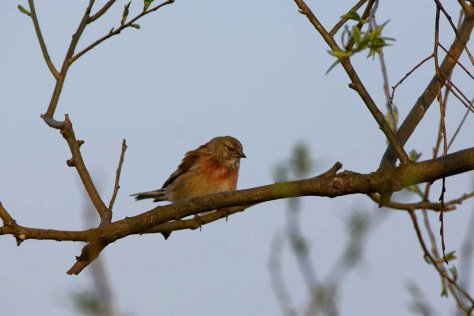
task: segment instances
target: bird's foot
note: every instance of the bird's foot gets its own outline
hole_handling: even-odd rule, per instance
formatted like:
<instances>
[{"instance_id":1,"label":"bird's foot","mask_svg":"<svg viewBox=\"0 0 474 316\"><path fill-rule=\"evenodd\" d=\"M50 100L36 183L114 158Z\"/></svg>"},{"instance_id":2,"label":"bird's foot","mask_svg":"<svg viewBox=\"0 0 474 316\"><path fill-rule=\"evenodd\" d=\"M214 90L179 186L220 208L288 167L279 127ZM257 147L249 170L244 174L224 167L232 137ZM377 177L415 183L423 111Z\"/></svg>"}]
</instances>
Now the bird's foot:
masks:
<instances>
[{"instance_id":1,"label":"bird's foot","mask_svg":"<svg viewBox=\"0 0 474 316\"><path fill-rule=\"evenodd\" d=\"M194 220L195 220L198 226L200 231L202 231L202 226L204 223L199 215L195 214L194 216Z\"/></svg>"}]
</instances>

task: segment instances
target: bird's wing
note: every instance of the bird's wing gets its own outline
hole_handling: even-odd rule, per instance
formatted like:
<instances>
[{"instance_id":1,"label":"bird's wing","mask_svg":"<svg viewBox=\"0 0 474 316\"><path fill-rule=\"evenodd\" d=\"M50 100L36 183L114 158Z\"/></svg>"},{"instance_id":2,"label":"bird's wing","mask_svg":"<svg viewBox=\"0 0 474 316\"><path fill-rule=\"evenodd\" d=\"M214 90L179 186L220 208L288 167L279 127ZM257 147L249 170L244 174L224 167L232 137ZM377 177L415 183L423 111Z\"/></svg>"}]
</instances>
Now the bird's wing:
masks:
<instances>
[{"instance_id":1,"label":"bird's wing","mask_svg":"<svg viewBox=\"0 0 474 316\"><path fill-rule=\"evenodd\" d=\"M181 163L178 167L176 171L172 173L168 179L165 182L161 188L165 188L169 185L180 176L189 170L196 162L199 158L199 155L198 150L187 152Z\"/></svg>"}]
</instances>

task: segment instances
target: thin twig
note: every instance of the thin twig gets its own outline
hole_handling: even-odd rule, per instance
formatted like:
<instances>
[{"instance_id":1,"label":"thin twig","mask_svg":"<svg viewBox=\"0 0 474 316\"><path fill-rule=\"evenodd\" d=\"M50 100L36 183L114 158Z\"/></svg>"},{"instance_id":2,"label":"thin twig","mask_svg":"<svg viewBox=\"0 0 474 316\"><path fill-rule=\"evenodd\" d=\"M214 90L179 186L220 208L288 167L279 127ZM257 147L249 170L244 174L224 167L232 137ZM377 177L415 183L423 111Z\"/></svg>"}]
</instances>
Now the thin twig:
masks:
<instances>
[{"instance_id":1,"label":"thin twig","mask_svg":"<svg viewBox=\"0 0 474 316\"><path fill-rule=\"evenodd\" d=\"M460 293L471 303L471 307L465 306L461 300L457 302L464 311L470 310L474 304L474 300L472 298L464 289L460 287L454 279L449 276L445 270L440 268L439 265L441 263L434 259L428 249L424 241L418 222L416 215L414 210L407 210L409 214L413 224L417 237L422 248L424 253L425 258L429 259L429 260L433 265L436 269L442 278L447 281Z\"/></svg>"},{"instance_id":2,"label":"thin twig","mask_svg":"<svg viewBox=\"0 0 474 316\"><path fill-rule=\"evenodd\" d=\"M450 81L447 81L446 84L447 89L464 105L467 109L473 113L474 113L474 107L472 103L456 85Z\"/></svg>"},{"instance_id":3,"label":"thin twig","mask_svg":"<svg viewBox=\"0 0 474 316\"><path fill-rule=\"evenodd\" d=\"M417 203L404 203L391 201L384 206L384 207L393 209L397 210L401 210L405 211L407 209L412 209L417 210L422 209L426 209L438 212L441 210L441 203L435 203L427 201L421 201ZM456 204L461 204L454 200L445 203L446 211L452 211L456 210ZM374 193L372 193L367 195L376 203L380 203L380 196Z\"/></svg>"},{"instance_id":4,"label":"thin twig","mask_svg":"<svg viewBox=\"0 0 474 316\"><path fill-rule=\"evenodd\" d=\"M35 30L41 49L44 59L48 67L55 79L58 79L60 75L57 70L50 58L41 30L38 20L33 0L28 0L31 16L34 26Z\"/></svg>"},{"instance_id":5,"label":"thin twig","mask_svg":"<svg viewBox=\"0 0 474 316\"><path fill-rule=\"evenodd\" d=\"M458 65L462 68L469 77L474 80L474 77L470 72L462 63L455 59L445 47L440 43L439 42L439 47L441 47L446 54L450 55L450 57L454 59Z\"/></svg>"},{"instance_id":6,"label":"thin twig","mask_svg":"<svg viewBox=\"0 0 474 316\"><path fill-rule=\"evenodd\" d=\"M341 64L352 81L350 87L357 91L359 95L364 102L370 112L387 138L389 142L395 151L402 164L409 164L410 160L404 149L398 141L393 131L386 121L384 116L380 111L370 95L366 89L352 65L349 58L340 59ZM339 51L340 49L332 36L327 31L311 10L303 0L294 0L301 11L320 34L332 51Z\"/></svg>"},{"instance_id":7,"label":"thin twig","mask_svg":"<svg viewBox=\"0 0 474 316\"><path fill-rule=\"evenodd\" d=\"M375 0L369 0L369 1L361 17L361 21L358 22L356 26L360 31L365 23L363 22L366 21L371 15L372 9L376 2ZM354 45L354 40L352 36L345 47L346 52L347 51L351 51L352 50ZM333 38L335 37L333 36L332 36Z\"/></svg>"},{"instance_id":8,"label":"thin twig","mask_svg":"<svg viewBox=\"0 0 474 316\"><path fill-rule=\"evenodd\" d=\"M428 110L436 96L440 86L440 82L436 73L413 106L410 112L397 131L397 138L401 146L404 145L410 137L424 116L425 112ZM460 57L465 48L474 27L474 19L465 17L459 28L459 38L455 38L450 48L449 53L444 59L440 66L441 71L448 78L457 63L456 62ZM380 167L384 167L393 166L397 160L397 156L389 146L386 150L380 164Z\"/></svg>"},{"instance_id":9,"label":"thin twig","mask_svg":"<svg viewBox=\"0 0 474 316\"><path fill-rule=\"evenodd\" d=\"M438 0L434 0L437 6L443 13L447 19L453 30L457 38L458 37L459 39L459 35L458 30L454 24L451 17L447 12L440 1Z\"/></svg>"},{"instance_id":10,"label":"thin twig","mask_svg":"<svg viewBox=\"0 0 474 316\"><path fill-rule=\"evenodd\" d=\"M329 31L330 36L334 36L338 31L348 20L348 18L344 17L342 17L338 23ZM352 7L349 11L353 11L355 12L367 2L369 0L360 0L357 4Z\"/></svg>"},{"instance_id":11,"label":"thin twig","mask_svg":"<svg viewBox=\"0 0 474 316\"><path fill-rule=\"evenodd\" d=\"M456 130L451 138L449 143L448 146L448 151L456 138L467 117L470 112L470 111L469 107L466 112L461 121L457 127ZM473 103L474 105L474 100Z\"/></svg>"},{"instance_id":12,"label":"thin twig","mask_svg":"<svg viewBox=\"0 0 474 316\"><path fill-rule=\"evenodd\" d=\"M89 17L90 12L95 1L93 0L89 0L89 3L75 33L73 35L69 46L63 62L59 76L56 78L56 82L50 102L47 110L44 115L46 117L53 118L62 90L69 67L68 59L73 55L78 42L87 24Z\"/></svg>"},{"instance_id":13,"label":"thin twig","mask_svg":"<svg viewBox=\"0 0 474 316\"><path fill-rule=\"evenodd\" d=\"M88 23L92 23L93 22L99 18L105 13L109 10L109 8L117 1L115 0L110 0L106 2L106 3L101 9L89 18Z\"/></svg>"},{"instance_id":14,"label":"thin twig","mask_svg":"<svg viewBox=\"0 0 474 316\"><path fill-rule=\"evenodd\" d=\"M385 95L386 101L386 106L388 114L392 121L392 127L395 132L399 126L397 126L398 118L394 114L392 101L389 89L390 84L389 83L388 72L384 55L384 50L382 47L378 55L381 69L383 81L383 90ZM375 1L372 9L370 12L370 19L371 23L369 25L374 29L378 27L378 24L375 15L375 13L378 8L378 1Z\"/></svg>"},{"instance_id":15,"label":"thin twig","mask_svg":"<svg viewBox=\"0 0 474 316\"><path fill-rule=\"evenodd\" d=\"M426 62L435 56L434 55L432 52L431 54L422 60L418 63L408 72L393 86L392 87L392 92L390 98L390 102L393 106L393 101L395 93L395 91L398 87L400 85L414 72Z\"/></svg>"},{"instance_id":16,"label":"thin twig","mask_svg":"<svg viewBox=\"0 0 474 316\"><path fill-rule=\"evenodd\" d=\"M137 20L146 15L159 9L164 6L171 4L175 2L175 0L168 0L152 8L142 12L132 19L126 23L120 26L116 29L110 32L94 42L73 56L68 60L69 64L73 63L83 55L104 41L111 37L119 34L123 30L127 28L132 26Z\"/></svg>"},{"instance_id":17,"label":"thin twig","mask_svg":"<svg viewBox=\"0 0 474 316\"><path fill-rule=\"evenodd\" d=\"M446 104L448 93L448 89L446 92L446 98L443 99L441 90L443 83L450 82L451 72L447 78L444 73L440 70L438 56L440 11L444 9L438 0L433 0L437 3L435 19L435 30L433 54L434 56L435 73L438 78L440 85L437 91L437 98L440 108L440 120L439 127L440 125L439 133L441 133L444 146L443 147L443 155L447 155L447 137L445 120L446 110ZM443 176L441 192L439 199L442 207L439 216L440 227L439 232L441 239L441 244L442 256L446 263L448 263L445 252L446 248L445 244L444 223L444 214L445 204L444 198L446 190L445 179ZM458 39L459 37L456 29L456 35ZM438 136L438 143L440 139Z\"/></svg>"},{"instance_id":18,"label":"thin twig","mask_svg":"<svg viewBox=\"0 0 474 316\"><path fill-rule=\"evenodd\" d=\"M127 148L126 141L127 140L123 139L121 153L118 165L116 172L116 175L114 189L111 199L109 203L109 210L112 211L115 201L119 188L120 190L120 186L119 184L122 167L124 160L125 152Z\"/></svg>"},{"instance_id":19,"label":"thin twig","mask_svg":"<svg viewBox=\"0 0 474 316\"><path fill-rule=\"evenodd\" d=\"M295 309L291 300L290 291L288 290L283 278L281 266L281 259L283 248L284 243L284 239L282 234L276 234L273 239L270 246L270 252L268 260L268 269L270 276L270 284L275 296L278 303L283 316L297 316Z\"/></svg>"}]
</instances>

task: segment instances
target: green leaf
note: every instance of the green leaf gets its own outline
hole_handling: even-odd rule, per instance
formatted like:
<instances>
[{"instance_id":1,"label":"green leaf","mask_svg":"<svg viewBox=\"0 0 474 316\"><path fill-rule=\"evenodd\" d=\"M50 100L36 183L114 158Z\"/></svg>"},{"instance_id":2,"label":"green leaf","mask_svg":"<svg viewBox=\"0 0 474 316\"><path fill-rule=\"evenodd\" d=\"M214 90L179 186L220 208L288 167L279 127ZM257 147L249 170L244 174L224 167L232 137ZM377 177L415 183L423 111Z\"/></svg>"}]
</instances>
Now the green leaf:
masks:
<instances>
[{"instance_id":1,"label":"green leaf","mask_svg":"<svg viewBox=\"0 0 474 316\"><path fill-rule=\"evenodd\" d=\"M334 51L328 51L329 54L338 58L341 59L349 57L353 54L352 53L351 51L347 51L338 50Z\"/></svg>"},{"instance_id":2,"label":"green leaf","mask_svg":"<svg viewBox=\"0 0 474 316\"><path fill-rule=\"evenodd\" d=\"M457 281L458 277L458 272L456 266L454 266L448 270L450 271L450 272L454 280Z\"/></svg>"},{"instance_id":3,"label":"green leaf","mask_svg":"<svg viewBox=\"0 0 474 316\"><path fill-rule=\"evenodd\" d=\"M410 160L416 162L420 158L422 154L417 152L415 149L412 149L409 154L409 156Z\"/></svg>"},{"instance_id":4,"label":"green leaf","mask_svg":"<svg viewBox=\"0 0 474 316\"><path fill-rule=\"evenodd\" d=\"M136 29L140 29L140 25L138 24L131 24L130 26Z\"/></svg>"},{"instance_id":5,"label":"green leaf","mask_svg":"<svg viewBox=\"0 0 474 316\"><path fill-rule=\"evenodd\" d=\"M309 252L309 248L306 241L303 237L297 236L291 238L291 243L293 248L297 254L298 255L305 255Z\"/></svg>"},{"instance_id":6,"label":"green leaf","mask_svg":"<svg viewBox=\"0 0 474 316\"><path fill-rule=\"evenodd\" d=\"M361 34L360 29L356 26L355 25L352 29L352 37L356 46L359 46L361 38Z\"/></svg>"},{"instance_id":7,"label":"green leaf","mask_svg":"<svg viewBox=\"0 0 474 316\"><path fill-rule=\"evenodd\" d=\"M18 7L18 10L24 14L26 14L26 15L31 17L31 13L21 5L20 4L16 7Z\"/></svg>"},{"instance_id":8,"label":"green leaf","mask_svg":"<svg viewBox=\"0 0 474 316\"><path fill-rule=\"evenodd\" d=\"M124 6L124 10L122 15L121 24L122 25L124 25L128 16L129 12L129 8L131 4L131 1L129 2Z\"/></svg>"},{"instance_id":9,"label":"green leaf","mask_svg":"<svg viewBox=\"0 0 474 316\"><path fill-rule=\"evenodd\" d=\"M340 62L339 60L336 60L329 68L326 72L325 74L327 75L331 70L337 66Z\"/></svg>"},{"instance_id":10,"label":"green leaf","mask_svg":"<svg viewBox=\"0 0 474 316\"><path fill-rule=\"evenodd\" d=\"M289 181L288 170L287 166L282 164L278 165L277 165L274 171L274 177L276 182L284 182Z\"/></svg>"},{"instance_id":11,"label":"green leaf","mask_svg":"<svg viewBox=\"0 0 474 316\"><path fill-rule=\"evenodd\" d=\"M369 44L371 40L370 35L370 33L364 33L364 34L360 40L359 46L358 49L361 50L368 47Z\"/></svg>"},{"instance_id":12,"label":"green leaf","mask_svg":"<svg viewBox=\"0 0 474 316\"><path fill-rule=\"evenodd\" d=\"M373 38L373 39L370 44L370 47L373 48L377 48L387 46L387 45L384 39L382 38Z\"/></svg>"},{"instance_id":13,"label":"green leaf","mask_svg":"<svg viewBox=\"0 0 474 316\"><path fill-rule=\"evenodd\" d=\"M309 149L307 145L303 143L299 143L294 147L293 152L292 158L290 162L290 165L294 174L295 174L297 178L307 177L312 167L312 162L311 155Z\"/></svg>"},{"instance_id":14,"label":"green leaf","mask_svg":"<svg viewBox=\"0 0 474 316\"><path fill-rule=\"evenodd\" d=\"M150 6L154 0L144 0L144 9L142 10L146 11Z\"/></svg>"},{"instance_id":15,"label":"green leaf","mask_svg":"<svg viewBox=\"0 0 474 316\"><path fill-rule=\"evenodd\" d=\"M114 27L112 27L109 32L109 35L113 33L114 31Z\"/></svg>"},{"instance_id":16,"label":"green leaf","mask_svg":"<svg viewBox=\"0 0 474 316\"><path fill-rule=\"evenodd\" d=\"M340 63L341 59L347 58L351 56L354 53L351 51L346 51L339 50L335 51L328 51L329 54L333 56L338 58L338 60L333 63L326 72L327 75L336 65Z\"/></svg>"},{"instance_id":17,"label":"green leaf","mask_svg":"<svg viewBox=\"0 0 474 316\"><path fill-rule=\"evenodd\" d=\"M442 290L440 295L443 297L448 297L448 295L445 283L444 282L443 280L442 283Z\"/></svg>"},{"instance_id":18,"label":"green leaf","mask_svg":"<svg viewBox=\"0 0 474 316\"><path fill-rule=\"evenodd\" d=\"M341 18L345 18L350 20L354 20L358 22L362 21L361 20L361 18L359 14L355 11L352 11L352 10L345 14L346 15L341 16Z\"/></svg>"},{"instance_id":19,"label":"green leaf","mask_svg":"<svg viewBox=\"0 0 474 316\"><path fill-rule=\"evenodd\" d=\"M385 114L385 119L388 124L393 131L396 131L397 127L398 119L398 110L396 106L392 106L392 111L387 111L386 116Z\"/></svg>"},{"instance_id":20,"label":"green leaf","mask_svg":"<svg viewBox=\"0 0 474 316\"><path fill-rule=\"evenodd\" d=\"M451 251L447 253L444 258L444 261L452 261L458 258L457 257L455 254L455 251Z\"/></svg>"}]
</instances>

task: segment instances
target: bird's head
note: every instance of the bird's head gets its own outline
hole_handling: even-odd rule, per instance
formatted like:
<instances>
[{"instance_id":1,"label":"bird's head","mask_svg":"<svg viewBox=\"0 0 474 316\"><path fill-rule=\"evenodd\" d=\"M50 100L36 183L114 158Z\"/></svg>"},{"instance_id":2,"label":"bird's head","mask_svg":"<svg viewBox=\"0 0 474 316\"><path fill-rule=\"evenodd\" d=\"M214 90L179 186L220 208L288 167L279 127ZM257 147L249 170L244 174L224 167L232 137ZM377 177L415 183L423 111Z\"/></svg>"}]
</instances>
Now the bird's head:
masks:
<instances>
[{"instance_id":1,"label":"bird's head","mask_svg":"<svg viewBox=\"0 0 474 316\"><path fill-rule=\"evenodd\" d=\"M230 166L239 166L240 158L247 158L243 151L243 147L241 143L236 138L229 136L222 136L214 138L205 145L209 151L213 155L215 159Z\"/></svg>"}]
</instances>

